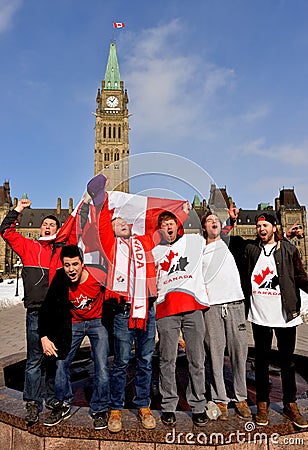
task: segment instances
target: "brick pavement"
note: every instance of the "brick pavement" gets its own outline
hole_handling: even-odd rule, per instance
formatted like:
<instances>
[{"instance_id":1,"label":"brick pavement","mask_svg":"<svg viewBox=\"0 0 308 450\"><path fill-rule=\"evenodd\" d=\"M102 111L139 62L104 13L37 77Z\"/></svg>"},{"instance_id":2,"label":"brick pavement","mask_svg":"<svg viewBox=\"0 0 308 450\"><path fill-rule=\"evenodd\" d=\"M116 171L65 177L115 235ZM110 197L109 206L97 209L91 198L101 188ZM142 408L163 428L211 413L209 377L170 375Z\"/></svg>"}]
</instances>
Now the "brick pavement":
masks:
<instances>
[{"instance_id":1,"label":"brick pavement","mask_svg":"<svg viewBox=\"0 0 308 450\"><path fill-rule=\"evenodd\" d=\"M10 308L7 308L0 311L0 352L1 358L26 351L25 336L25 322L26 312L22 302L17 305Z\"/></svg>"},{"instance_id":2,"label":"brick pavement","mask_svg":"<svg viewBox=\"0 0 308 450\"><path fill-rule=\"evenodd\" d=\"M0 310L0 359L15 354L19 353L26 352L26 335L25 331L26 319L26 311L22 303L19 304L12 307ZM88 345L88 340L86 338L82 345Z\"/></svg>"}]
</instances>

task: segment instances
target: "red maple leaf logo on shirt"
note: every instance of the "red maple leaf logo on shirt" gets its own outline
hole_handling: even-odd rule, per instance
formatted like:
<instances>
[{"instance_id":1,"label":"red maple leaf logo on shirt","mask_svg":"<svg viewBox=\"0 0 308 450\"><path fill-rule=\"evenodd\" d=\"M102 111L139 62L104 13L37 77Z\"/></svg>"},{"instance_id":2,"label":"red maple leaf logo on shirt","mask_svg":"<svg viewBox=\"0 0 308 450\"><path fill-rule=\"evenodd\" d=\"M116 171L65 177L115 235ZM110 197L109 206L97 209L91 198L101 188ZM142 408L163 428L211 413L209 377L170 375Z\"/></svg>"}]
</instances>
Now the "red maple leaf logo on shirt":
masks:
<instances>
[{"instance_id":1,"label":"red maple leaf logo on shirt","mask_svg":"<svg viewBox=\"0 0 308 450\"><path fill-rule=\"evenodd\" d=\"M273 274L273 271L270 271L269 267L268 267L264 270L262 270L262 274L260 274L254 275L254 282L258 284L260 287L260 285L264 279L265 279L267 275L272 274Z\"/></svg>"},{"instance_id":2,"label":"red maple leaf logo on shirt","mask_svg":"<svg viewBox=\"0 0 308 450\"><path fill-rule=\"evenodd\" d=\"M173 256L178 256L178 253L174 253L171 249L168 255L166 255L167 261L163 261L160 265L162 270L168 272L171 265L172 259L175 257Z\"/></svg>"}]
</instances>

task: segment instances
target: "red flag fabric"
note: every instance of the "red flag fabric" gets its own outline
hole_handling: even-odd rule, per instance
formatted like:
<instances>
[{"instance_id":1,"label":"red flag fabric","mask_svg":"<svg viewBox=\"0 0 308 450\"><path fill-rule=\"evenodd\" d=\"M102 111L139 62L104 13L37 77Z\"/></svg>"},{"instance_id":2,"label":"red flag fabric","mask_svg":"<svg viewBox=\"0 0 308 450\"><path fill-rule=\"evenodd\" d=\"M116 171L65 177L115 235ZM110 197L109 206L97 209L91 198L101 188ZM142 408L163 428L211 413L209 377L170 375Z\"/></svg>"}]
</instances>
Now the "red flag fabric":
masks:
<instances>
[{"instance_id":1,"label":"red flag fabric","mask_svg":"<svg viewBox=\"0 0 308 450\"><path fill-rule=\"evenodd\" d=\"M125 27L125 24L122 22L113 22L113 27L116 28L121 28Z\"/></svg>"},{"instance_id":2,"label":"red flag fabric","mask_svg":"<svg viewBox=\"0 0 308 450\"><path fill-rule=\"evenodd\" d=\"M117 191L108 192L108 206L109 210L113 211L113 217L122 217L132 228L132 234L141 235L147 234L152 235L157 229L157 219L160 213L164 211L169 211L173 213L177 216L180 226L187 219L187 215L183 210L183 206L186 201L142 196L142 195L129 194Z\"/></svg>"}]
</instances>

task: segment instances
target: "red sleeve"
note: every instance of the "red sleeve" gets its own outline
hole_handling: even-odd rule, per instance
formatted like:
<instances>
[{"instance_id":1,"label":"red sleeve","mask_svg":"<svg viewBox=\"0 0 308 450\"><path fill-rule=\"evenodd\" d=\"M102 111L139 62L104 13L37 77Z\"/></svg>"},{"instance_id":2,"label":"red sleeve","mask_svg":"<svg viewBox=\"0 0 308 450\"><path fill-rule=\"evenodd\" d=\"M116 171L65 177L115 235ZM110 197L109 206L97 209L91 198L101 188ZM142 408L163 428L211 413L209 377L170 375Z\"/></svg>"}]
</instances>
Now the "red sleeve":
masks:
<instances>
[{"instance_id":1,"label":"red sleeve","mask_svg":"<svg viewBox=\"0 0 308 450\"><path fill-rule=\"evenodd\" d=\"M27 251L29 251L29 246L31 245L32 241L31 239L26 238L16 231L16 227L15 223L5 230L2 236L3 236L4 239L18 255L22 260L25 255L26 255Z\"/></svg>"},{"instance_id":2,"label":"red sleeve","mask_svg":"<svg viewBox=\"0 0 308 450\"><path fill-rule=\"evenodd\" d=\"M115 238L111 222L111 215L108 208L108 198L107 195L102 208L99 214L99 223L98 221L99 229L99 235L100 243L107 258L109 262L112 260L113 253L113 249L115 244Z\"/></svg>"},{"instance_id":3,"label":"red sleeve","mask_svg":"<svg viewBox=\"0 0 308 450\"><path fill-rule=\"evenodd\" d=\"M84 206L84 202L82 200L73 212L67 219L63 225L57 233L56 242L64 242L67 244L78 244L78 239L82 232L80 220L81 211Z\"/></svg>"}]
</instances>

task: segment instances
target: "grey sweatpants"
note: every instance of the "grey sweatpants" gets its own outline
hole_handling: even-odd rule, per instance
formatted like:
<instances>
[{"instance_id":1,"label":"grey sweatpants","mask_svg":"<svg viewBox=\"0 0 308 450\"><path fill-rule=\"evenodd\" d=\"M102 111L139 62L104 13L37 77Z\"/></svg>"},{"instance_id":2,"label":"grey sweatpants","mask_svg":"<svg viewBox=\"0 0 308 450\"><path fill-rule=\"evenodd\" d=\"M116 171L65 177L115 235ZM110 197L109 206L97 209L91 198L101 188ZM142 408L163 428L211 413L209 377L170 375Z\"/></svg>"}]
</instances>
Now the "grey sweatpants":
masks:
<instances>
[{"instance_id":1,"label":"grey sweatpants","mask_svg":"<svg viewBox=\"0 0 308 450\"><path fill-rule=\"evenodd\" d=\"M186 399L191 408L193 413L200 413L204 412L206 403L205 392L205 372L204 361L205 357L204 340L204 336L205 328L203 314L201 310L189 312L163 318L157 319L157 327L159 338L160 368L159 383L159 387L162 398L162 411L167 412L175 412L179 398L177 393L176 376L176 363L180 330L182 330L183 336L186 346L186 353L188 361L189 375L189 381L186 393Z\"/></svg>"},{"instance_id":2,"label":"grey sweatpants","mask_svg":"<svg viewBox=\"0 0 308 450\"><path fill-rule=\"evenodd\" d=\"M209 359L211 370L211 393L213 401L227 404L229 400L227 396L223 373L225 348L227 348L232 368L233 376L233 384L235 399L237 402L242 401L247 399L246 375L246 362L248 350L245 310L244 302L233 302L220 305L211 305L210 309L204 313L205 325L205 344L207 356Z\"/></svg>"}]
</instances>

